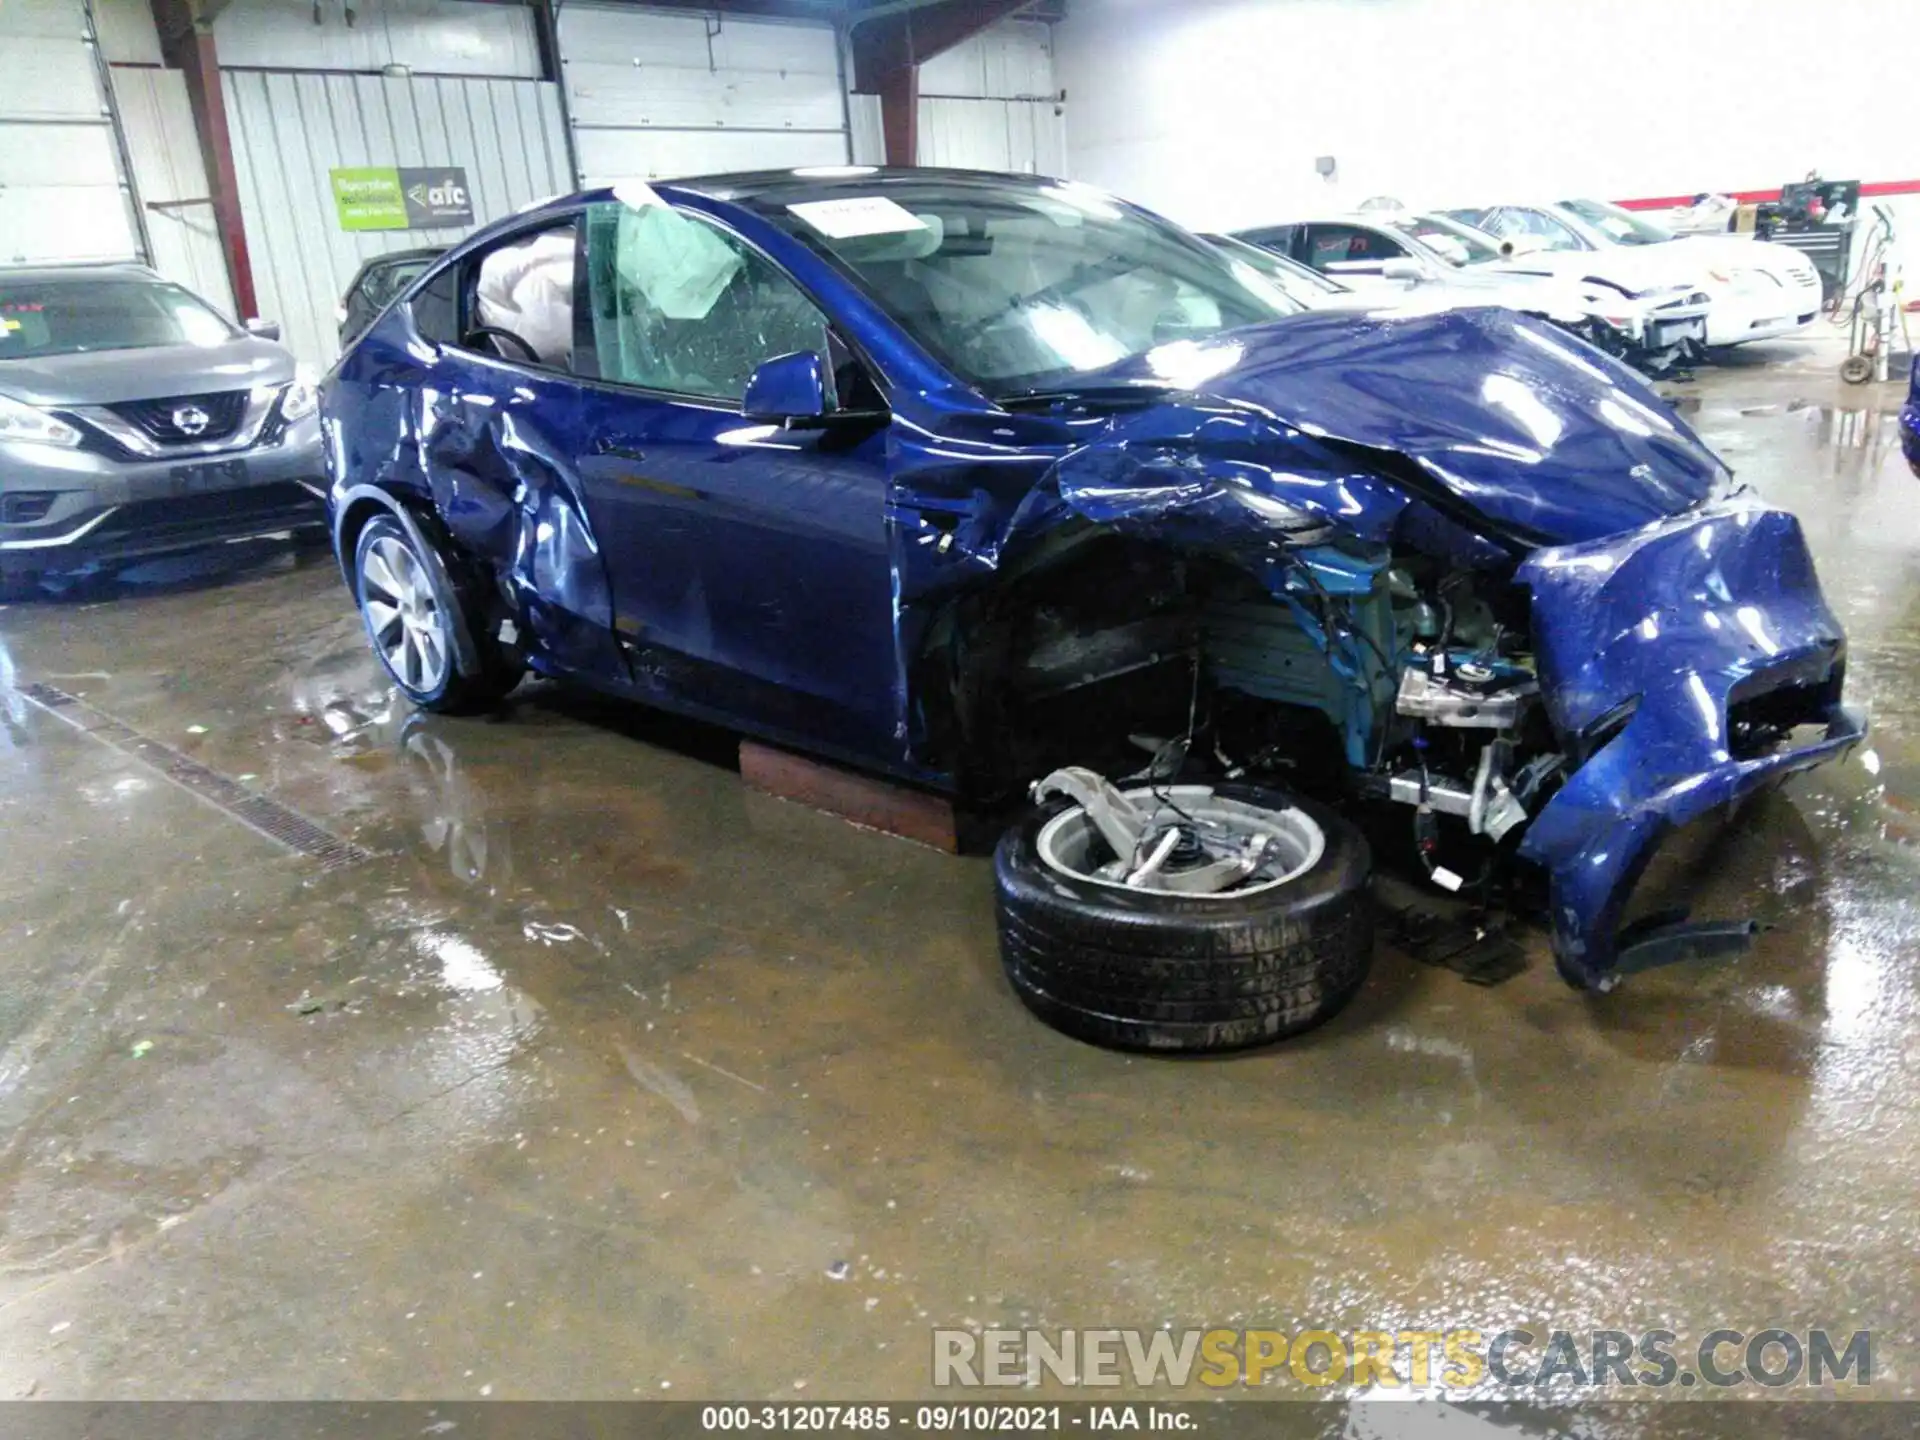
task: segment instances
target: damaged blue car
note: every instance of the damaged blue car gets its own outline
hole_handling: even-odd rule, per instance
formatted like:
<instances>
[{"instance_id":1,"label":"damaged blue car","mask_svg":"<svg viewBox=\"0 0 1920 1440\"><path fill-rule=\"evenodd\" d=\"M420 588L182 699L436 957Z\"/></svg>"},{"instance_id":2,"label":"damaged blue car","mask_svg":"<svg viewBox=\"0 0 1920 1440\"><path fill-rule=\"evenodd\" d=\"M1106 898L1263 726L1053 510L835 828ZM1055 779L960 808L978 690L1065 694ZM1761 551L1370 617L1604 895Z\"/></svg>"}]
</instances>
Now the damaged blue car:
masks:
<instances>
[{"instance_id":1,"label":"damaged blue car","mask_svg":"<svg viewBox=\"0 0 1920 1440\"><path fill-rule=\"evenodd\" d=\"M968 807L1027 806L995 855L1003 959L1016 992L1043 1018L1090 1041L1152 1049L1221 1049L1290 1035L1335 1013L1361 985L1372 947L1369 831L1399 836L1416 875L1464 898L1535 894L1564 977L1602 991L1631 971L1743 940L1746 922L1625 921L1633 886L1668 833L1860 743L1865 722L1841 700L1847 652L1793 516L1758 504L1640 376L1554 327L1504 309L1307 313L1255 270L1169 224L1091 188L1027 177L847 167L637 185L557 200L484 230L428 270L348 351L322 389L335 545L376 654L414 704L447 711L495 704L530 667L951 794Z\"/></svg>"}]
</instances>

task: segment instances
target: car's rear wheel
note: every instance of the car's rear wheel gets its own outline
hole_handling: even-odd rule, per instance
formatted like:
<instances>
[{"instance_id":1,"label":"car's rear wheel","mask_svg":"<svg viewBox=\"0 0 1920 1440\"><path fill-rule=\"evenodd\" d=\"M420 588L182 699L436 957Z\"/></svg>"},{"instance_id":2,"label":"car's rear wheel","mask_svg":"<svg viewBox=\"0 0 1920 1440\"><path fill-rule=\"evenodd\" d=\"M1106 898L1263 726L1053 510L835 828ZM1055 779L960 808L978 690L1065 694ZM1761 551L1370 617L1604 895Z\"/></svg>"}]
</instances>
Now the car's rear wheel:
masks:
<instances>
[{"instance_id":1,"label":"car's rear wheel","mask_svg":"<svg viewBox=\"0 0 1920 1440\"><path fill-rule=\"evenodd\" d=\"M390 515L372 518L360 533L355 552L356 596L373 649L391 678L417 707L436 712L463 713L497 704L520 682L524 666L495 638L483 608L455 582L445 556ZM463 627L477 652L475 667L463 672L457 657L456 627Z\"/></svg>"},{"instance_id":2,"label":"car's rear wheel","mask_svg":"<svg viewBox=\"0 0 1920 1440\"><path fill-rule=\"evenodd\" d=\"M1373 938L1368 845L1357 829L1326 809L1262 787L1220 784L1199 802L1176 790L1178 802L1200 814L1210 810L1254 834L1270 834L1284 859L1276 878L1238 891L1202 895L1132 887L1099 877L1087 860L1100 858L1082 807L1072 802L1042 808L1003 837L995 858L1000 943L1004 968L1017 994L1041 1019L1068 1034L1099 1045L1132 1050L1205 1052L1257 1046L1308 1030L1333 1016L1353 998L1367 975Z\"/></svg>"}]
</instances>

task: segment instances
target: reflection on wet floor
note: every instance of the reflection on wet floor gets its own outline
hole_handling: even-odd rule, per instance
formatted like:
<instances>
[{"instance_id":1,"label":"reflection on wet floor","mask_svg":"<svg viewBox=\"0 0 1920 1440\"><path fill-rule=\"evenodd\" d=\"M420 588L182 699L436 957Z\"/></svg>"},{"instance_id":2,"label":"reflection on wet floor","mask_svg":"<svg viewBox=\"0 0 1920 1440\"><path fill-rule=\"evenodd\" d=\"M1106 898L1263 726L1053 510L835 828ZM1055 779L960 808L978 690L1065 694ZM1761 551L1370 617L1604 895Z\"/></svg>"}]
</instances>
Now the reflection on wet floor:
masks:
<instances>
[{"instance_id":1,"label":"reflection on wet floor","mask_svg":"<svg viewBox=\"0 0 1920 1440\"><path fill-rule=\"evenodd\" d=\"M329 558L277 554L226 581L94 588L0 613L0 1395L871 1397L929 1392L929 1326L1188 1326L1752 1330L1776 1321L1877 1331L1876 1393L1920 1393L1914 1370L1920 895L1920 506L1891 436L1892 393L1845 391L1825 376L1743 369L1684 386L1693 421L1767 499L1799 511L1851 640L1851 674L1876 715L1871 759L1800 779L1649 881L1702 914L1756 913L1770 926L1745 959L1652 972L1602 1000L1567 991L1531 935L1527 973L1487 991L1383 949L1361 1000L1326 1030L1271 1050L1205 1064L1122 1057L1075 1044L1033 1022L1000 979L986 870L743 791L714 732L533 685L499 718L415 717L380 682ZM47 681L377 853L370 863L326 875L20 700L25 682ZM1591 1435L1691 1432L1638 1414L1592 1422ZM1365 1433L1340 1414L1300 1421L1298 1433Z\"/></svg>"}]
</instances>

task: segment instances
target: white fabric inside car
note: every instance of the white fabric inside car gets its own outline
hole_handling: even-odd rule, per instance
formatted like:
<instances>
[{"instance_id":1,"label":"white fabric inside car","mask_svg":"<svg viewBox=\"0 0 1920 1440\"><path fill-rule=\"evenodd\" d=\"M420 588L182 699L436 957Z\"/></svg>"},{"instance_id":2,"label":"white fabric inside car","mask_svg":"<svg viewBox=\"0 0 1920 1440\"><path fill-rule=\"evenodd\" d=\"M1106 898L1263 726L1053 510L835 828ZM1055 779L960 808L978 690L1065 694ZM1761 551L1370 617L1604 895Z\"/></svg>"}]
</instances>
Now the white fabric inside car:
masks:
<instances>
[{"instance_id":1,"label":"white fabric inside car","mask_svg":"<svg viewBox=\"0 0 1920 1440\"><path fill-rule=\"evenodd\" d=\"M525 341L543 363L565 368L570 362L574 334L573 293L575 258L575 232L571 226L492 251L482 260L476 287L476 323L507 331Z\"/></svg>"},{"instance_id":2,"label":"white fabric inside car","mask_svg":"<svg viewBox=\"0 0 1920 1440\"><path fill-rule=\"evenodd\" d=\"M671 320L704 320L743 265L742 255L709 226L690 219L665 206L651 205L624 211L620 216L616 264L621 279L639 291L656 311Z\"/></svg>"}]
</instances>

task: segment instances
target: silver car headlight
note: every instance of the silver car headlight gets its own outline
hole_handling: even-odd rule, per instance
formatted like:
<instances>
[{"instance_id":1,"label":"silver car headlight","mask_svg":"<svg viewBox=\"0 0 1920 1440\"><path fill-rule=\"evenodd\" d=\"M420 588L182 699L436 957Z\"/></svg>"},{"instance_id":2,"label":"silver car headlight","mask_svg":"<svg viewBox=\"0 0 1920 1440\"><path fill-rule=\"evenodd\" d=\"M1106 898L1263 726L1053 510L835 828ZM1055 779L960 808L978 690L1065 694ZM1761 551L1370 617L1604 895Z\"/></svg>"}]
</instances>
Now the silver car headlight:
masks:
<instances>
[{"instance_id":1,"label":"silver car headlight","mask_svg":"<svg viewBox=\"0 0 1920 1440\"><path fill-rule=\"evenodd\" d=\"M306 366L297 367L295 378L284 393L281 402L281 413L284 420L294 422L313 414L318 408L317 378Z\"/></svg>"},{"instance_id":2,"label":"silver car headlight","mask_svg":"<svg viewBox=\"0 0 1920 1440\"><path fill-rule=\"evenodd\" d=\"M78 428L38 408L0 395L0 442L8 441L46 444L64 448L74 448L81 444L85 436Z\"/></svg>"}]
</instances>

